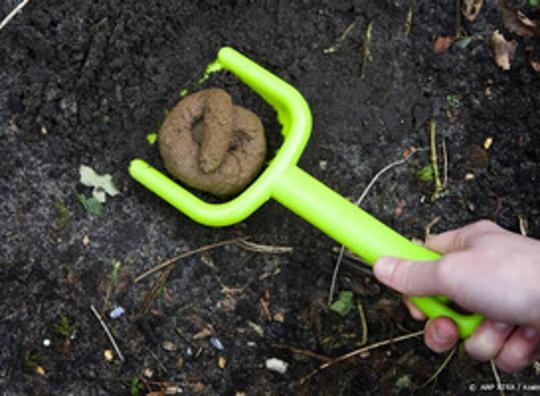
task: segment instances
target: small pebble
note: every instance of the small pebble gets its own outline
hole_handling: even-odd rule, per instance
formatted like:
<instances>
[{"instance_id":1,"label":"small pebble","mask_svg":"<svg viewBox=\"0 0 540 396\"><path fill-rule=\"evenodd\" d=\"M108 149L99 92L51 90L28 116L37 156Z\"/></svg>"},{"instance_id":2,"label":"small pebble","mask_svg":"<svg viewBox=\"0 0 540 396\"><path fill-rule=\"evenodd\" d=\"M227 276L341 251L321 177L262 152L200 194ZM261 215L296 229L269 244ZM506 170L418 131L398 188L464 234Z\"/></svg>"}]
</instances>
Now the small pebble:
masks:
<instances>
[{"instance_id":1,"label":"small pebble","mask_svg":"<svg viewBox=\"0 0 540 396\"><path fill-rule=\"evenodd\" d=\"M41 366L37 366L35 369L35 370L37 374L42 376L45 375L45 369Z\"/></svg>"},{"instance_id":2,"label":"small pebble","mask_svg":"<svg viewBox=\"0 0 540 396\"><path fill-rule=\"evenodd\" d=\"M174 385L172 386L168 386L166 389L165 394L168 395L174 395L183 393L183 389L179 387Z\"/></svg>"},{"instance_id":3,"label":"small pebble","mask_svg":"<svg viewBox=\"0 0 540 396\"><path fill-rule=\"evenodd\" d=\"M154 373L154 371L150 368L145 368L143 372L144 376L147 378L152 378Z\"/></svg>"},{"instance_id":4,"label":"small pebble","mask_svg":"<svg viewBox=\"0 0 540 396\"><path fill-rule=\"evenodd\" d=\"M325 160L321 160L319 163L319 168L324 171L325 170L327 169L328 162Z\"/></svg>"},{"instance_id":5,"label":"small pebble","mask_svg":"<svg viewBox=\"0 0 540 396\"><path fill-rule=\"evenodd\" d=\"M220 340L217 337L213 336L210 339L210 343L211 343L213 347L220 351L223 351L224 349L224 347Z\"/></svg>"},{"instance_id":6,"label":"small pebble","mask_svg":"<svg viewBox=\"0 0 540 396\"><path fill-rule=\"evenodd\" d=\"M493 143L493 138L491 137L487 137L489 138L486 138L483 145L485 150L489 150Z\"/></svg>"},{"instance_id":7,"label":"small pebble","mask_svg":"<svg viewBox=\"0 0 540 396\"><path fill-rule=\"evenodd\" d=\"M110 311L109 316L112 320L117 319L124 315L125 311L124 307L118 306L112 310Z\"/></svg>"},{"instance_id":8,"label":"small pebble","mask_svg":"<svg viewBox=\"0 0 540 396\"><path fill-rule=\"evenodd\" d=\"M224 357L220 356L218 359L218 367L223 370L224 368L225 370L226 364L226 359Z\"/></svg>"},{"instance_id":9,"label":"small pebble","mask_svg":"<svg viewBox=\"0 0 540 396\"><path fill-rule=\"evenodd\" d=\"M42 341L44 347L48 347L52 344L51 343L50 339L44 339L43 342Z\"/></svg>"},{"instance_id":10,"label":"small pebble","mask_svg":"<svg viewBox=\"0 0 540 396\"><path fill-rule=\"evenodd\" d=\"M177 350L177 346L173 343L170 341L163 341L161 345L164 350L169 352L173 352Z\"/></svg>"},{"instance_id":11,"label":"small pebble","mask_svg":"<svg viewBox=\"0 0 540 396\"><path fill-rule=\"evenodd\" d=\"M186 355L189 357L193 356L193 351L191 347L188 347L186 351Z\"/></svg>"},{"instance_id":12,"label":"small pebble","mask_svg":"<svg viewBox=\"0 0 540 396\"><path fill-rule=\"evenodd\" d=\"M281 312L279 312L275 314L273 318L275 322L283 323L285 319L284 314Z\"/></svg>"},{"instance_id":13,"label":"small pebble","mask_svg":"<svg viewBox=\"0 0 540 396\"><path fill-rule=\"evenodd\" d=\"M108 349L104 351L104 357L106 361L111 362L113 359L114 358L113 351L109 349Z\"/></svg>"},{"instance_id":14,"label":"small pebble","mask_svg":"<svg viewBox=\"0 0 540 396\"><path fill-rule=\"evenodd\" d=\"M288 367L289 364L285 362L282 360L275 358L271 358L266 360L265 365L268 370L283 374L287 371Z\"/></svg>"},{"instance_id":15,"label":"small pebble","mask_svg":"<svg viewBox=\"0 0 540 396\"><path fill-rule=\"evenodd\" d=\"M475 177L475 175L473 173L469 172L465 174L464 179L467 181L473 180Z\"/></svg>"},{"instance_id":16,"label":"small pebble","mask_svg":"<svg viewBox=\"0 0 540 396\"><path fill-rule=\"evenodd\" d=\"M181 355L180 358L179 356L176 362L176 367L177 369L181 369L184 365L184 359Z\"/></svg>"}]
</instances>

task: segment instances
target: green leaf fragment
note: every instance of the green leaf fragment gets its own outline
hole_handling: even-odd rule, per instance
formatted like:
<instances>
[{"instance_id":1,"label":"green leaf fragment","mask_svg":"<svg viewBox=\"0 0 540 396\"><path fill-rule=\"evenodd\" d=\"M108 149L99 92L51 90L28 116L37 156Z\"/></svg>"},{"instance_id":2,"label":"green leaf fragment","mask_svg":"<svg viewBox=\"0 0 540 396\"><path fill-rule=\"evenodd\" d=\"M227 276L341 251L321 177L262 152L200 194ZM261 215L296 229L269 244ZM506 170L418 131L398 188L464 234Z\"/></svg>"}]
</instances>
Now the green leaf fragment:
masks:
<instances>
[{"instance_id":1,"label":"green leaf fragment","mask_svg":"<svg viewBox=\"0 0 540 396\"><path fill-rule=\"evenodd\" d=\"M119 194L119 192L114 185L112 180L112 176L109 174L100 175L91 168L82 164L80 167L80 181L83 185L94 188L92 193L93 197L101 203L105 203L106 199L106 195L113 196Z\"/></svg>"},{"instance_id":2,"label":"green leaf fragment","mask_svg":"<svg viewBox=\"0 0 540 396\"><path fill-rule=\"evenodd\" d=\"M344 317L350 312L353 307L353 292L349 291L343 291L339 293L338 299L330 306L331 310L335 312Z\"/></svg>"},{"instance_id":3,"label":"green leaf fragment","mask_svg":"<svg viewBox=\"0 0 540 396\"><path fill-rule=\"evenodd\" d=\"M431 164L425 166L417 172L417 177L422 181L433 181L434 177L434 175L433 168Z\"/></svg>"},{"instance_id":4,"label":"green leaf fragment","mask_svg":"<svg viewBox=\"0 0 540 396\"><path fill-rule=\"evenodd\" d=\"M94 197L87 197L83 194L79 194L78 197L79 200L86 212L94 216L99 216L102 214L103 210L103 206L101 202Z\"/></svg>"},{"instance_id":5,"label":"green leaf fragment","mask_svg":"<svg viewBox=\"0 0 540 396\"><path fill-rule=\"evenodd\" d=\"M529 5L532 7L538 7L539 3L540 5L540 0L529 0Z\"/></svg>"},{"instance_id":6,"label":"green leaf fragment","mask_svg":"<svg viewBox=\"0 0 540 396\"><path fill-rule=\"evenodd\" d=\"M149 133L146 137L147 142L149 145L153 145L156 142L157 138L157 134L153 132L151 133Z\"/></svg>"},{"instance_id":7,"label":"green leaf fragment","mask_svg":"<svg viewBox=\"0 0 540 396\"><path fill-rule=\"evenodd\" d=\"M184 89L181 89L179 93L180 95L180 97L185 97L189 92L187 88L182 88Z\"/></svg>"}]
</instances>

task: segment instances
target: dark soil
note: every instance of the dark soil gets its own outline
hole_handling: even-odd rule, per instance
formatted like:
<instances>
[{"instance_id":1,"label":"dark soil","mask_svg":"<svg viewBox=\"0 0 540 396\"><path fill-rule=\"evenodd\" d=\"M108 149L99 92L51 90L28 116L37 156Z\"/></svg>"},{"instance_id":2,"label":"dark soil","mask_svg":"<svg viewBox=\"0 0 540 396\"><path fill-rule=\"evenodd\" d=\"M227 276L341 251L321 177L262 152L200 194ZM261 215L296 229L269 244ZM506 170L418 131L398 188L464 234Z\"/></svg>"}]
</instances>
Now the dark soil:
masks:
<instances>
[{"instance_id":1,"label":"dark soil","mask_svg":"<svg viewBox=\"0 0 540 396\"><path fill-rule=\"evenodd\" d=\"M530 235L540 237L539 173L540 85L527 62L522 40L509 73L501 71L492 60L488 37L495 28L504 31L495 2L487 2L476 22L462 27L477 37L462 49L455 46L442 56L432 53L433 38L455 32L455 1L414 3L412 32L405 31L409 1L248 1L118 1L33 1L0 34L0 140L1 159L0 296L0 388L4 394L137 394L137 377L148 383L138 394L159 389L159 382L171 382L188 394L367 394L410 393L433 373L445 357L430 352L418 338L379 349L319 373L300 386L299 381L321 362L280 347L286 345L333 357L357 348L361 337L357 312L342 318L325 308L335 259L334 242L272 201L243 223L230 228L213 229L197 225L132 180L127 172L130 160L139 156L162 168L156 146L147 144L146 135L158 129L166 113L179 99L179 90L226 87L236 102L256 112L264 122L272 152L279 144L279 127L271 109L230 74L217 74L200 86L196 83L221 46L231 45L297 87L310 103L314 119L313 132L300 166L347 197L356 198L379 169L400 157L409 146L428 146L427 120L436 120L439 140L445 139L449 155L447 195L431 203L432 183L419 181L417 171L429 163L428 151L417 153L414 159L384 175L369 193L363 207L409 238L424 238L424 227L439 215L434 233L460 226L485 217L518 232L518 215L528 219ZM408 316L399 296L379 286L361 265L347 259L339 275L338 290L354 290L356 302L364 304L371 343L423 328ZM460 350L436 380L418 393L465 394L470 384L494 384L489 364L473 362ZM158 273L136 284L133 278L166 259L210 243L248 234L253 242L294 247L293 253L276 255L249 252L233 244L179 261L160 288ZM101 217L86 213L77 196L91 193L79 183L79 167L83 164L112 175L121 194L107 200ZM89 306L95 304L118 341L126 363L105 361L104 350L112 348ZM539 377L531 367L516 375L501 375L506 384L540 384ZM284 376L265 369L266 358L280 357L291 365ZM219 351L206 338L192 338L210 324L225 350ZM372 21L371 62L363 62L364 31ZM357 24L333 54L324 53L354 20ZM126 315L112 321L107 314L117 304L126 309ZM3 18L19 1L5 0L0 10ZM488 136L494 139L489 151L481 147ZM217 364L220 356L227 362L223 369ZM260 301L274 317L267 318Z\"/></svg>"}]
</instances>

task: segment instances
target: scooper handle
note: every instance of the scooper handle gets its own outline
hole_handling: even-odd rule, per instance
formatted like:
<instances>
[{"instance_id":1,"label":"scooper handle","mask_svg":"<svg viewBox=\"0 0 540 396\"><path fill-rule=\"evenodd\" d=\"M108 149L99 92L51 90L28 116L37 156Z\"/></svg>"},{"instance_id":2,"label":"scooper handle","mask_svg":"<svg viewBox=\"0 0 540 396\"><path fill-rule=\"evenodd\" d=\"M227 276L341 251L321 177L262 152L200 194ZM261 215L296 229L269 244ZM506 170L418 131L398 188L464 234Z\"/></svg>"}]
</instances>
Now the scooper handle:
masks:
<instances>
[{"instance_id":1,"label":"scooper handle","mask_svg":"<svg viewBox=\"0 0 540 396\"><path fill-rule=\"evenodd\" d=\"M439 258L439 254L413 243L390 228L363 210L347 200L298 167L293 165L283 171L281 175L272 182L272 197L285 206L321 230L356 254L372 266L381 256L392 256L414 260L435 260ZM411 297L412 302L428 317L433 318L444 316L452 318L457 324L461 338L466 338L472 333L484 318L477 314L461 314L452 309L447 298L442 296L430 296L428 297Z\"/></svg>"}]
</instances>

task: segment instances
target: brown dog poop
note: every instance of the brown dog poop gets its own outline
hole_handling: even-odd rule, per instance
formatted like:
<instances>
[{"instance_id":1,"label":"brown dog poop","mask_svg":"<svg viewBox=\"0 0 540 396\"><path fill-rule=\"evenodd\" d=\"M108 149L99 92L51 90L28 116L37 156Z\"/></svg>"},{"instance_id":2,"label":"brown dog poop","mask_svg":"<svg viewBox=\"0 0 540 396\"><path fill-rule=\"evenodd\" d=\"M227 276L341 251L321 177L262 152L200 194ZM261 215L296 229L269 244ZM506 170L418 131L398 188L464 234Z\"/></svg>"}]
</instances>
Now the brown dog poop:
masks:
<instances>
[{"instance_id":1,"label":"brown dog poop","mask_svg":"<svg viewBox=\"0 0 540 396\"><path fill-rule=\"evenodd\" d=\"M236 194L243 190L257 175L266 157L266 142L263 125L259 118L249 110L233 104L231 96L222 89L208 89L188 96L181 100L169 113L159 131L158 137L160 153L168 172L189 186L220 196Z\"/></svg>"}]
</instances>

